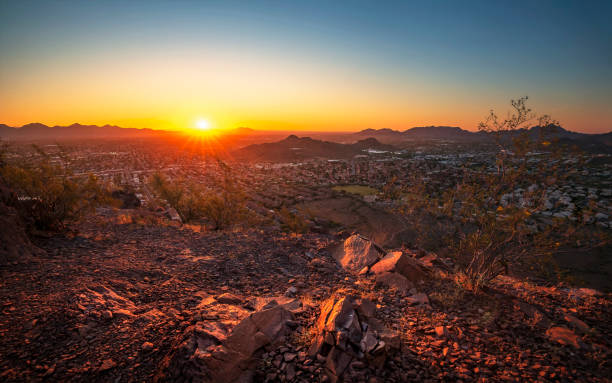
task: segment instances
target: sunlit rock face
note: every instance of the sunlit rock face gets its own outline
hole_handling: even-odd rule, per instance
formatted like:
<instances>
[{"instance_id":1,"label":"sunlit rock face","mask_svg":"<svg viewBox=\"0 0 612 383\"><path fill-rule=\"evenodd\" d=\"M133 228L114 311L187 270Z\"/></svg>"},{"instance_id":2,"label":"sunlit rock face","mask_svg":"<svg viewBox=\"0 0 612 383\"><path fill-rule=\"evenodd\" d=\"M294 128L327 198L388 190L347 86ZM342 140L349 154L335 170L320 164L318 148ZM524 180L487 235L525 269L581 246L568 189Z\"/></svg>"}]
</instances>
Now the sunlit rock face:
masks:
<instances>
[{"instance_id":1,"label":"sunlit rock face","mask_svg":"<svg viewBox=\"0 0 612 383\"><path fill-rule=\"evenodd\" d=\"M334 257L339 264L346 270L355 273L360 272L363 268L371 266L384 256L384 250L372 241L362 236L356 234L351 236L345 240L343 245L335 251Z\"/></svg>"},{"instance_id":2,"label":"sunlit rock face","mask_svg":"<svg viewBox=\"0 0 612 383\"><path fill-rule=\"evenodd\" d=\"M291 310L295 302L280 304L272 300L264 308L249 315L238 321L213 321L203 320L187 328L179 340L178 344L164 360L156 377L156 381L164 382L169 381L226 382L252 382L254 370L258 362L257 357L268 347L273 347L285 341L290 332L290 325L294 318ZM245 310L228 302L227 297L223 295L201 306L207 314L216 310L220 313L235 313L234 316L243 317Z\"/></svg>"},{"instance_id":3,"label":"sunlit rock face","mask_svg":"<svg viewBox=\"0 0 612 383\"><path fill-rule=\"evenodd\" d=\"M383 366L388 355L400 349L400 338L399 334L386 328L376 317L376 305L369 300L351 296L336 295L322 303L320 315L315 325L316 336L309 350L310 355L319 359L324 359L325 371L331 382L341 381L352 370L350 366L367 364L377 367Z\"/></svg>"}]
</instances>

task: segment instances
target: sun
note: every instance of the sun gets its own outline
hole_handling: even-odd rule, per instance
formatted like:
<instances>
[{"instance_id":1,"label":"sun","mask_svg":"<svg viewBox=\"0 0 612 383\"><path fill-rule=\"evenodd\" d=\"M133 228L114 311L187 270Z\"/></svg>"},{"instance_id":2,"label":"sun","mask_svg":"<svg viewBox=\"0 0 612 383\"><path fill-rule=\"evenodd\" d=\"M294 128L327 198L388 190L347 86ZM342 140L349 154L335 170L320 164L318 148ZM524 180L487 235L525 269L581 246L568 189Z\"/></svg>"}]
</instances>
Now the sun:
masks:
<instances>
[{"instance_id":1,"label":"sun","mask_svg":"<svg viewBox=\"0 0 612 383\"><path fill-rule=\"evenodd\" d=\"M196 128L202 131L207 131L211 129L212 128L211 125L208 120L204 119L198 119L196 122Z\"/></svg>"}]
</instances>

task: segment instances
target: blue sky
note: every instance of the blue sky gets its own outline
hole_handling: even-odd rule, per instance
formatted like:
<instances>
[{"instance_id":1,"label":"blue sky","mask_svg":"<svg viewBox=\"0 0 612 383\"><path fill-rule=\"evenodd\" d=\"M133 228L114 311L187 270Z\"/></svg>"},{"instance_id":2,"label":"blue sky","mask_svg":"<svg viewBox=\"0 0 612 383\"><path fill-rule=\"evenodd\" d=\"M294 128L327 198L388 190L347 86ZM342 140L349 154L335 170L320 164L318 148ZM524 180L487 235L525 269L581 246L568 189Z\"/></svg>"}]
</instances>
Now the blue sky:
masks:
<instances>
[{"instance_id":1,"label":"blue sky","mask_svg":"<svg viewBox=\"0 0 612 383\"><path fill-rule=\"evenodd\" d=\"M109 121L166 120L178 125L200 111L229 124L248 122L263 128L267 122L307 129L399 128L425 124L456 124L471 130L490 108L505 110L509 99L529 95L535 110L552 114L571 130L610 131L612 127L612 25L612 2L579 1L386 1L244 1L142 1L2 1L0 8L0 100L0 122L22 123L33 119L53 123L67 122L71 117L65 109L74 109L74 118L100 123L105 109ZM153 89L164 94L165 103L142 91L125 97L123 103L135 106L123 109L110 99L130 89L147 87L161 77L167 80ZM231 77L241 78L236 94L247 88L258 90L242 96L230 96ZM149 76L121 76L151 66ZM192 73L193 83L181 77L179 73ZM105 81L88 81L99 72ZM86 89L83 95L68 96L79 89ZM231 61L231 67L224 71L223 61ZM83 103L88 96L96 109ZM69 92L63 92L61 84L68 84ZM267 83L257 82L258 72ZM328 110L334 102L338 102L336 110ZM345 115L358 110L354 118ZM191 105L182 109L175 105Z\"/></svg>"}]
</instances>

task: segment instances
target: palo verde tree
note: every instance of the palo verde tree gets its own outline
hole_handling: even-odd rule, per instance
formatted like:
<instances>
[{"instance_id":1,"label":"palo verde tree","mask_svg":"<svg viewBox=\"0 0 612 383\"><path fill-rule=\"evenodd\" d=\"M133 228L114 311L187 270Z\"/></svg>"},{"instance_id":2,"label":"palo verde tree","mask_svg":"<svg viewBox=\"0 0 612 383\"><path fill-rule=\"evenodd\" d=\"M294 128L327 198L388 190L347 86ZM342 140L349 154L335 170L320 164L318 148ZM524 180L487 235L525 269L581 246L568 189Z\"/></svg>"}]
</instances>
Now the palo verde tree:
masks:
<instances>
[{"instance_id":1,"label":"palo verde tree","mask_svg":"<svg viewBox=\"0 0 612 383\"><path fill-rule=\"evenodd\" d=\"M558 123L547 115L539 116L526 106L527 96L511 102L512 108L505 119L501 119L493 110L478 128L493 140L494 148L490 162L469 164L458 171L459 175L453 186L445 190L433 192L417 182L404 193L411 196L404 211L419 211L417 225L421 227L421 232L430 231L440 236L439 241L445 243L445 251L455 258L460 268L459 279L463 285L473 290L479 290L501 274L507 273L513 268L523 267L530 268L544 260L549 260L554 251L565 241L570 240L571 227L581 223L560 219L551 219L540 215L547 200L547 190L577 171L577 162L562 161L562 152L547 133L558 128ZM438 228L441 221L444 225L444 231Z\"/></svg>"}]
</instances>

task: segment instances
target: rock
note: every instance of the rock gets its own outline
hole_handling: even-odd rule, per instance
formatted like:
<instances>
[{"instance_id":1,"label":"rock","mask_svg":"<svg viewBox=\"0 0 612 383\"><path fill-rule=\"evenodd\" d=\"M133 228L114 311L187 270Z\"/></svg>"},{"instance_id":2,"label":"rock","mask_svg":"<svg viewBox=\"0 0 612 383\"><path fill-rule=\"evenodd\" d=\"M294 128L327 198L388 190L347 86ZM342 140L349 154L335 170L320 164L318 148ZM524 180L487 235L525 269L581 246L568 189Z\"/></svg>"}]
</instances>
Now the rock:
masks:
<instances>
[{"instance_id":1,"label":"rock","mask_svg":"<svg viewBox=\"0 0 612 383\"><path fill-rule=\"evenodd\" d=\"M316 323L317 331L335 331L339 329L347 329L355 315L353 308L354 300L353 296L348 296L337 299L331 298L324 302L321 307L321 314Z\"/></svg>"},{"instance_id":2,"label":"rock","mask_svg":"<svg viewBox=\"0 0 612 383\"><path fill-rule=\"evenodd\" d=\"M292 286L286 290L285 295L287 297L295 297L296 293L297 295L298 290L296 287Z\"/></svg>"},{"instance_id":3,"label":"rock","mask_svg":"<svg viewBox=\"0 0 612 383\"><path fill-rule=\"evenodd\" d=\"M568 314L564 314L564 319L573 327L583 332L587 332L591 329L590 328L586 323L572 315Z\"/></svg>"},{"instance_id":4,"label":"rock","mask_svg":"<svg viewBox=\"0 0 612 383\"><path fill-rule=\"evenodd\" d=\"M392 273L397 273L401 275L411 282L418 282L426 279L429 273L420 261L400 251L396 251L389 253L383 258L372 266L371 266L370 271L375 274Z\"/></svg>"},{"instance_id":5,"label":"rock","mask_svg":"<svg viewBox=\"0 0 612 383\"><path fill-rule=\"evenodd\" d=\"M101 313L101 317L106 320L109 320L113 318L113 313L109 310L103 310Z\"/></svg>"},{"instance_id":6,"label":"rock","mask_svg":"<svg viewBox=\"0 0 612 383\"><path fill-rule=\"evenodd\" d=\"M348 366L352 359L351 355L343 351L338 348L333 348L329 353L326 360L326 369L335 377L340 377ZM334 381L333 377L331 381Z\"/></svg>"},{"instance_id":7,"label":"rock","mask_svg":"<svg viewBox=\"0 0 612 383\"><path fill-rule=\"evenodd\" d=\"M165 213L167 217L173 221L180 223L182 223L182 220L176 209L172 208L168 208Z\"/></svg>"},{"instance_id":8,"label":"rock","mask_svg":"<svg viewBox=\"0 0 612 383\"><path fill-rule=\"evenodd\" d=\"M441 338L448 338L449 334L448 330L446 326L436 326L434 330L437 336Z\"/></svg>"},{"instance_id":9,"label":"rock","mask_svg":"<svg viewBox=\"0 0 612 383\"><path fill-rule=\"evenodd\" d=\"M294 360L297 356L297 354L288 352L284 354L284 358L285 362L290 362Z\"/></svg>"},{"instance_id":10,"label":"rock","mask_svg":"<svg viewBox=\"0 0 612 383\"><path fill-rule=\"evenodd\" d=\"M296 373L295 368L295 364L291 363L287 365L286 372L286 377L287 381L293 381L294 378L295 380Z\"/></svg>"},{"instance_id":11,"label":"rock","mask_svg":"<svg viewBox=\"0 0 612 383\"><path fill-rule=\"evenodd\" d=\"M104 360L99 368L99 371L105 371L113 368L116 367L117 364L111 359L107 359L105 360Z\"/></svg>"},{"instance_id":12,"label":"rock","mask_svg":"<svg viewBox=\"0 0 612 383\"><path fill-rule=\"evenodd\" d=\"M144 342L142 345L142 350L144 351L148 351L154 348L154 347L153 343L149 342Z\"/></svg>"},{"instance_id":13,"label":"rock","mask_svg":"<svg viewBox=\"0 0 612 383\"><path fill-rule=\"evenodd\" d=\"M383 285L395 289L402 294L406 294L410 289L414 287L412 283L402 275L394 272L385 272L376 275L376 284Z\"/></svg>"},{"instance_id":14,"label":"rock","mask_svg":"<svg viewBox=\"0 0 612 383\"><path fill-rule=\"evenodd\" d=\"M224 293L216 297L217 302L225 304L230 304L234 305L239 304L244 300L242 298L230 293Z\"/></svg>"},{"instance_id":15,"label":"rock","mask_svg":"<svg viewBox=\"0 0 612 383\"><path fill-rule=\"evenodd\" d=\"M429 300L427 295L424 293L418 293L406 298L407 303L412 306L417 305L425 305L429 304Z\"/></svg>"},{"instance_id":16,"label":"rock","mask_svg":"<svg viewBox=\"0 0 612 383\"><path fill-rule=\"evenodd\" d=\"M316 322L315 329L317 334L309 352L312 357L324 362L325 370L330 382L341 381L347 368L353 361L362 362L364 367L369 364L374 368L381 368L384 364L387 354L399 350L400 335L386 328L383 324L374 317L376 310L374 303L366 299L358 299L352 296L333 296L321 304L321 314Z\"/></svg>"},{"instance_id":17,"label":"rock","mask_svg":"<svg viewBox=\"0 0 612 383\"><path fill-rule=\"evenodd\" d=\"M132 317L136 316L130 311L125 309L118 309L112 312L112 317Z\"/></svg>"},{"instance_id":18,"label":"rock","mask_svg":"<svg viewBox=\"0 0 612 383\"><path fill-rule=\"evenodd\" d=\"M523 301L517 300L515 302L515 307L518 307L519 310L525 314L530 324L544 329L549 327L552 323L548 317L536 307Z\"/></svg>"},{"instance_id":19,"label":"rock","mask_svg":"<svg viewBox=\"0 0 612 383\"><path fill-rule=\"evenodd\" d=\"M189 326L179 340L180 341L164 359L154 381L246 382L251 380L257 363L257 355L264 352L263 348L269 346L273 347L285 341L290 331L286 323L293 320L293 314L279 304L269 309L255 312L244 319L230 331L223 332L224 326L218 326L218 331L209 331L209 323L203 321L201 326Z\"/></svg>"},{"instance_id":20,"label":"rock","mask_svg":"<svg viewBox=\"0 0 612 383\"><path fill-rule=\"evenodd\" d=\"M366 318L374 317L376 313L376 304L370 300L368 299L357 299L355 307L361 318L362 316Z\"/></svg>"},{"instance_id":21,"label":"rock","mask_svg":"<svg viewBox=\"0 0 612 383\"><path fill-rule=\"evenodd\" d=\"M604 295L599 291L591 288L579 288L573 290L573 293L579 297L582 298L600 296Z\"/></svg>"},{"instance_id":22,"label":"rock","mask_svg":"<svg viewBox=\"0 0 612 383\"><path fill-rule=\"evenodd\" d=\"M553 341L563 345L569 345L575 348L579 348L584 347L584 344L580 338L571 330L565 327L557 326L552 327L546 331L546 335Z\"/></svg>"},{"instance_id":23,"label":"rock","mask_svg":"<svg viewBox=\"0 0 612 383\"><path fill-rule=\"evenodd\" d=\"M378 339L376 335L371 331L367 331L365 335L362 339L360 343L361 349L361 351L365 353L369 353L374 350L378 343Z\"/></svg>"},{"instance_id":24,"label":"rock","mask_svg":"<svg viewBox=\"0 0 612 383\"><path fill-rule=\"evenodd\" d=\"M372 241L360 235L352 235L344 241L343 245L334 253L334 257L336 260L344 269L353 273L359 273L364 267L368 267L377 262L386 252Z\"/></svg>"}]
</instances>

